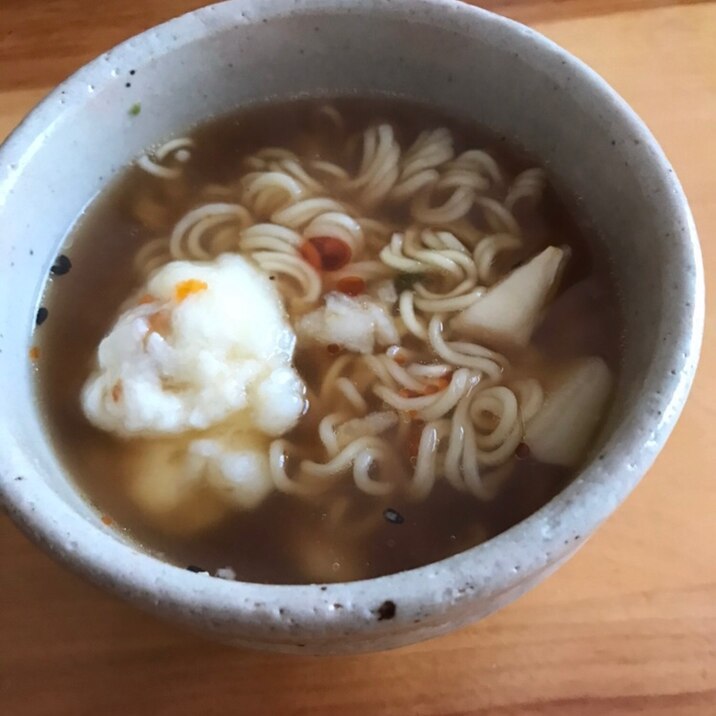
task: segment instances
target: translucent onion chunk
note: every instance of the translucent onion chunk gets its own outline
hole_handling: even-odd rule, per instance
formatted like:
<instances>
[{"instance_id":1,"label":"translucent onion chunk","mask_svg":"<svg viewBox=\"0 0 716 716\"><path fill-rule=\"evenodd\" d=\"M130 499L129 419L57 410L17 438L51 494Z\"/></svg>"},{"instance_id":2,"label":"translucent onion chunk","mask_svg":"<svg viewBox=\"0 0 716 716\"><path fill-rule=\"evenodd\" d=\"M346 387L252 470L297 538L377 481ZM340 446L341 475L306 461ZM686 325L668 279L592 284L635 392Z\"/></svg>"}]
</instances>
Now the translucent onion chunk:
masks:
<instances>
[{"instance_id":1,"label":"translucent onion chunk","mask_svg":"<svg viewBox=\"0 0 716 716\"><path fill-rule=\"evenodd\" d=\"M542 311L557 286L565 258L565 250L551 245L527 263L515 269L504 279L494 286L475 302L452 319L449 325L453 331L479 339L490 340L504 344L525 347L542 316Z\"/></svg>"},{"instance_id":2,"label":"translucent onion chunk","mask_svg":"<svg viewBox=\"0 0 716 716\"><path fill-rule=\"evenodd\" d=\"M524 438L533 456L541 462L569 467L578 466L605 412L613 387L613 377L605 362L600 357L589 357L576 360L563 374L555 387L549 391L542 409L529 423Z\"/></svg>"}]
</instances>

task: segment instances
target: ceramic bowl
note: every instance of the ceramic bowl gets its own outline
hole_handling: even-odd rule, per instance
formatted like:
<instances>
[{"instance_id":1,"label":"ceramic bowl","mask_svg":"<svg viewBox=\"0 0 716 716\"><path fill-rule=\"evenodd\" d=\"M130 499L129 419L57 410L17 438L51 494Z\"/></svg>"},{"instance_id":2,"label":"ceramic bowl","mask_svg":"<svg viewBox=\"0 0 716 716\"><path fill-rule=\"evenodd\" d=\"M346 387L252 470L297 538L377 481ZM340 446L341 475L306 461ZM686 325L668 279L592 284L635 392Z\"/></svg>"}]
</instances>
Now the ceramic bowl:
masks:
<instances>
[{"instance_id":1,"label":"ceramic bowl","mask_svg":"<svg viewBox=\"0 0 716 716\"><path fill-rule=\"evenodd\" d=\"M437 636L485 616L524 593L570 557L626 497L649 468L677 420L693 378L702 334L703 289L699 247L689 208L676 176L652 135L625 102L585 65L534 31L490 13L455 2L432 0L393 2L378 0L243 0L207 7L145 32L94 60L53 91L20 125L0 151L0 488L7 511L20 527L58 559L136 605L212 637L241 646L300 653L333 653L383 649ZM28 355L38 298L67 230L89 200L145 147L207 118L253 101L318 93L393 93L430 102L447 111L472 118L542 159L560 188L579 200L581 214L598 228L597 243L610 259L624 315L624 350L616 400L587 464L564 491L533 515L489 542L429 566L372 580L327 585L277 586L225 581L168 565L141 551L106 526L80 496L54 453L33 395L33 372ZM141 114L129 111L139 101Z\"/></svg>"}]
</instances>

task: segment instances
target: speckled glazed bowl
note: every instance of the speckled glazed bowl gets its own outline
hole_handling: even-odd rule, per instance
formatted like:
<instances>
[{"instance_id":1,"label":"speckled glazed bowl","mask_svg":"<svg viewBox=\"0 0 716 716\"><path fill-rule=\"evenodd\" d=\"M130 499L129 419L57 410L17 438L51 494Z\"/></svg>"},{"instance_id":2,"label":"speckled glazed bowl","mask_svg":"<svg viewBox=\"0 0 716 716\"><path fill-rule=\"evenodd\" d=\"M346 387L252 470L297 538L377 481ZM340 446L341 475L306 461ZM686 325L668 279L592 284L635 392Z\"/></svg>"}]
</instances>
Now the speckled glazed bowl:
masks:
<instances>
[{"instance_id":1,"label":"speckled glazed bowl","mask_svg":"<svg viewBox=\"0 0 716 716\"><path fill-rule=\"evenodd\" d=\"M95 60L59 87L30 114L0 151L0 486L7 510L18 525L60 560L132 603L212 637L238 645L297 653L333 653L383 649L433 637L483 617L521 595L564 562L635 487L667 439L685 400L697 362L702 327L703 287L697 238L683 190L654 138L624 102L593 71L535 32L489 13L450 1L314 0L235 1L193 12L134 38ZM171 566L145 554L106 527L82 499L54 455L33 397L32 371L27 355L38 297L67 228L90 199L144 147L211 116L255 100L319 92L331 94L390 92L433 102L444 109L473 118L522 145L545 162L558 184L580 200L582 212L599 228L599 240L611 261L624 312L625 344L617 399L587 464L569 487L533 516L479 547L422 568L368 581L328 585L274 586L225 581ZM139 101L143 111L136 117L128 110Z\"/></svg>"}]
</instances>

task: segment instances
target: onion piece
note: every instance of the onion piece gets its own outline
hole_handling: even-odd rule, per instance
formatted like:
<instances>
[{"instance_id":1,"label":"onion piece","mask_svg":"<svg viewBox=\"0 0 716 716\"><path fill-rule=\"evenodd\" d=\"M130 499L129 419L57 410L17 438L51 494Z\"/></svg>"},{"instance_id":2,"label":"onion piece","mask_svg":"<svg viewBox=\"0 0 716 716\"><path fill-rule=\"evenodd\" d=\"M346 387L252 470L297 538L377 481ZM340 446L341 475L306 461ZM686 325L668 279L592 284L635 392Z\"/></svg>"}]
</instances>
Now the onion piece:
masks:
<instances>
[{"instance_id":1,"label":"onion piece","mask_svg":"<svg viewBox=\"0 0 716 716\"><path fill-rule=\"evenodd\" d=\"M604 360L598 357L579 358L568 368L555 388L548 393L543 407L529 423L523 438L534 457L541 462L575 468L583 458L587 447L603 417L607 404L612 393L613 379L611 372Z\"/></svg>"},{"instance_id":2,"label":"onion piece","mask_svg":"<svg viewBox=\"0 0 716 716\"><path fill-rule=\"evenodd\" d=\"M542 310L557 286L566 255L564 250L551 245L526 264L515 269L503 280L491 288L480 298L456 315L450 322L450 328L457 332L477 338L524 347L528 342L541 317Z\"/></svg>"}]
</instances>

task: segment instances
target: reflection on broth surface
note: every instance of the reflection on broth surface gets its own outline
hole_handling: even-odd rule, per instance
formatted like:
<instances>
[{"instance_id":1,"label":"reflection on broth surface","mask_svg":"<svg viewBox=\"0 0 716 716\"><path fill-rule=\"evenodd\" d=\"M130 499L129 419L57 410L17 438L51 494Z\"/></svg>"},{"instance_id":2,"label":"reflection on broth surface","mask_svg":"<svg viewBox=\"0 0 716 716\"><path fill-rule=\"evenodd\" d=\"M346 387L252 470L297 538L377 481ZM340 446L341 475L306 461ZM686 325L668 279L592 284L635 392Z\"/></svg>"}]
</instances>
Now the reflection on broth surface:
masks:
<instances>
[{"instance_id":1,"label":"reflection on broth surface","mask_svg":"<svg viewBox=\"0 0 716 716\"><path fill-rule=\"evenodd\" d=\"M618 309L608 274L544 172L499 138L426 107L391 98L345 98L332 101L309 99L248 109L210 122L151 151L99 196L76 223L62 252L71 259L71 270L52 277L43 300L39 393L49 429L65 465L93 505L142 546L172 563L216 571L228 567L242 580L273 583L330 582L374 577L440 560L497 535L541 507L567 484L583 460L609 401L618 358Z\"/></svg>"}]
</instances>

